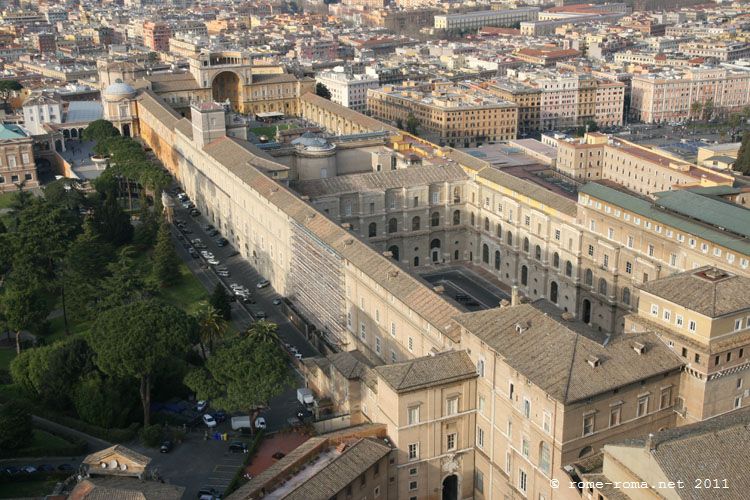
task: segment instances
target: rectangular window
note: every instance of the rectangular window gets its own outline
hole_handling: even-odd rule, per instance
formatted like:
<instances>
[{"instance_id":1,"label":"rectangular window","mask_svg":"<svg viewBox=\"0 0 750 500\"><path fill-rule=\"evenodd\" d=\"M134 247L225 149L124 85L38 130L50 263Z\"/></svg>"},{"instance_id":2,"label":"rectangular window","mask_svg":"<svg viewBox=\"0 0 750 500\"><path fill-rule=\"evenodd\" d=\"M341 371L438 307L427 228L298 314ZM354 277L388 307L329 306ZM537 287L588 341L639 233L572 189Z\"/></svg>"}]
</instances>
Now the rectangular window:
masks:
<instances>
[{"instance_id":1,"label":"rectangular window","mask_svg":"<svg viewBox=\"0 0 750 500\"><path fill-rule=\"evenodd\" d=\"M608 255L605 254L603 257L603 266L604 268L608 268L609 259Z\"/></svg>"},{"instance_id":2,"label":"rectangular window","mask_svg":"<svg viewBox=\"0 0 750 500\"><path fill-rule=\"evenodd\" d=\"M583 423L583 437L588 435L593 434L595 426L595 415L588 415L584 416Z\"/></svg>"},{"instance_id":3,"label":"rectangular window","mask_svg":"<svg viewBox=\"0 0 750 500\"><path fill-rule=\"evenodd\" d=\"M505 464L505 470L506 474L510 474L510 473L512 469L512 455L510 451L506 451Z\"/></svg>"},{"instance_id":4,"label":"rectangular window","mask_svg":"<svg viewBox=\"0 0 750 500\"><path fill-rule=\"evenodd\" d=\"M522 453L524 457L528 458L529 456L529 447L530 449L528 437L524 436L522 438Z\"/></svg>"},{"instance_id":5,"label":"rectangular window","mask_svg":"<svg viewBox=\"0 0 750 500\"><path fill-rule=\"evenodd\" d=\"M638 399L637 410L637 417L641 417L647 414L648 413L648 409L649 397L645 396Z\"/></svg>"},{"instance_id":6,"label":"rectangular window","mask_svg":"<svg viewBox=\"0 0 750 500\"><path fill-rule=\"evenodd\" d=\"M609 426L612 427L619 425L621 421L621 408L622 407L618 406L616 407L611 409L610 412L609 422Z\"/></svg>"},{"instance_id":7,"label":"rectangular window","mask_svg":"<svg viewBox=\"0 0 750 500\"><path fill-rule=\"evenodd\" d=\"M524 398L524 402L523 411L524 415L526 418L530 418L530 400Z\"/></svg>"},{"instance_id":8,"label":"rectangular window","mask_svg":"<svg viewBox=\"0 0 750 500\"><path fill-rule=\"evenodd\" d=\"M409 474L410 476L414 476L418 474L418 468L414 467L409 469Z\"/></svg>"},{"instance_id":9,"label":"rectangular window","mask_svg":"<svg viewBox=\"0 0 750 500\"><path fill-rule=\"evenodd\" d=\"M519 490L525 494L527 491L527 476L526 472L520 469L519 470L519 477L518 486Z\"/></svg>"},{"instance_id":10,"label":"rectangular window","mask_svg":"<svg viewBox=\"0 0 750 500\"><path fill-rule=\"evenodd\" d=\"M480 470L476 469L475 474L475 488L479 493L483 493L484 491L484 478L483 474Z\"/></svg>"},{"instance_id":11,"label":"rectangular window","mask_svg":"<svg viewBox=\"0 0 750 500\"><path fill-rule=\"evenodd\" d=\"M408 350L411 352L413 352L413 337L409 337L408 340Z\"/></svg>"},{"instance_id":12,"label":"rectangular window","mask_svg":"<svg viewBox=\"0 0 750 500\"><path fill-rule=\"evenodd\" d=\"M396 350L391 350L391 361L392 363L396 363L397 361L397 355L395 351Z\"/></svg>"},{"instance_id":13,"label":"rectangular window","mask_svg":"<svg viewBox=\"0 0 750 500\"><path fill-rule=\"evenodd\" d=\"M655 251L654 245L650 244L649 243L647 251L649 256L653 257L654 255L654 249Z\"/></svg>"},{"instance_id":14,"label":"rectangular window","mask_svg":"<svg viewBox=\"0 0 750 500\"><path fill-rule=\"evenodd\" d=\"M391 322L391 326L390 330L391 332L391 336L395 337L396 335L396 326L395 322Z\"/></svg>"},{"instance_id":15,"label":"rectangular window","mask_svg":"<svg viewBox=\"0 0 750 500\"><path fill-rule=\"evenodd\" d=\"M631 274L632 272L632 266L631 262L626 262L625 271L627 274Z\"/></svg>"},{"instance_id":16,"label":"rectangular window","mask_svg":"<svg viewBox=\"0 0 750 500\"><path fill-rule=\"evenodd\" d=\"M659 307L657 304L653 304L651 305L651 309L650 311L652 316L658 316L659 311Z\"/></svg>"},{"instance_id":17,"label":"rectangular window","mask_svg":"<svg viewBox=\"0 0 750 500\"><path fill-rule=\"evenodd\" d=\"M529 216L525 216L524 219L524 224L527 226L531 225L530 224L530 218Z\"/></svg>"},{"instance_id":18,"label":"rectangular window","mask_svg":"<svg viewBox=\"0 0 750 500\"><path fill-rule=\"evenodd\" d=\"M742 398L741 396L737 396L734 401L734 409L738 409L742 407Z\"/></svg>"},{"instance_id":19,"label":"rectangular window","mask_svg":"<svg viewBox=\"0 0 750 500\"><path fill-rule=\"evenodd\" d=\"M362 341L366 341L366 326L364 322L363 321L360 325L360 337Z\"/></svg>"},{"instance_id":20,"label":"rectangular window","mask_svg":"<svg viewBox=\"0 0 750 500\"><path fill-rule=\"evenodd\" d=\"M478 399L478 409L480 413L480 414L484 414L485 406L486 403L485 400L484 396L480 395Z\"/></svg>"},{"instance_id":21,"label":"rectangular window","mask_svg":"<svg viewBox=\"0 0 750 500\"><path fill-rule=\"evenodd\" d=\"M440 200L440 193L438 192L433 192L432 195L432 204L438 204Z\"/></svg>"},{"instance_id":22,"label":"rectangular window","mask_svg":"<svg viewBox=\"0 0 750 500\"><path fill-rule=\"evenodd\" d=\"M409 490L412 491L418 490L417 489L417 481L410 481L409 484Z\"/></svg>"},{"instance_id":23,"label":"rectangular window","mask_svg":"<svg viewBox=\"0 0 750 500\"><path fill-rule=\"evenodd\" d=\"M554 232L554 236L555 240L559 241L561 238L561 231L558 229L557 228Z\"/></svg>"},{"instance_id":24,"label":"rectangular window","mask_svg":"<svg viewBox=\"0 0 750 500\"><path fill-rule=\"evenodd\" d=\"M452 397L446 399L446 414L447 416L452 415L454 415L458 413L458 397Z\"/></svg>"},{"instance_id":25,"label":"rectangular window","mask_svg":"<svg viewBox=\"0 0 750 500\"><path fill-rule=\"evenodd\" d=\"M628 236L627 239L627 243L626 243L628 248L633 248L634 244L634 240L633 236Z\"/></svg>"},{"instance_id":26,"label":"rectangular window","mask_svg":"<svg viewBox=\"0 0 750 500\"><path fill-rule=\"evenodd\" d=\"M456 433L451 433L446 436L446 446L448 451L451 451L456 449Z\"/></svg>"},{"instance_id":27,"label":"rectangular window","mask_svg":"<svg viewBox=\"0 0 750 500\"><path fill-rule=\"evenodd\" d=\"M418 406L408 407L408 425L414 425L419 423L420 419L420 407Z\"/></svg>"},{"instance_id":28,"label":"rectangular window","mask_svg":"<svg viewBox=\"0 0 750 500\"><path fill-rule=\"evenodd\" d=\"M684 320L682 316L680 315L676 315L675 322L676 326L681 328L684 324Z\"/></svg>"},{"instance_id":29,"label":"rectangular window","mask_svg":"<svg viewBox=\"0 0 750 500\"><path fill-rule=\"evenodd\" d=\"M551 433L551 415L549 412L545 411L543 413L543 419L542 424L543 430L547 433Z\"/></svg>"},{"instance_id":30,"label":"rectangular window","mask_svg":"<svg viewBox=\"0 0 750 500\"><path fill-rule=\"evenodd\" d=\"M670 322L671 320L671 311L667 309L664 309L663 312L663 319L666 321Z\"/></svg>"},{"instance_id":31,"label":"rectangular window","mask_svg":"<svg viewBox=\"0 0 750 500\"><path fill-rule=\"evenodd\" d=\"M741 319L736 319L734 323L734 330L737 331L742 329L743 320L740 318Z\"/></svg>"},{"instance_id":32,"label":"rectangular window","mask_svg":"<svg viewBox=\"0 0 750 500\"><path fill-rule=\"evenodd\" d=\"M660 409L665 409L671 406L671 388L666 388L661 391L660 400Z\"/></svg>"},{"instance_id":33,"label":"rectangular window","mask_svg":"<svg viewBox=\"0 0 750 500\"><path fill-rule=\"evenodd\" d=\"M408 459L411 460L415 460L419 458L419 443L413 443L408 445Z\"/></svg>"},{"instance_id":34,"label":"rectangular window","mask_svg":"<svg viewBox=\"0 0 750 500\"><path fill-rule=\"evenodd\" d=\"M514 397L514 385L511 381L511 383L509 383L509 397L512 401Z\"/></svg>"},{"instance_id":35,"label":"rectangular window","mask_svg":"<svg viewBox=\"0 0 750 500\"><path fill-rule=\"evenodd\" d=\"M594 255L594 246L592 245L588 245L588 255L593 257Z\"/></svg>"},{"instance_id":36,"label":"rectangular window","mask_svg":"<svg viewBox=\"0 0 750 500\"><path fill-rule=\"evenodd\" d=\"M378 355L382 354L381 353L381 338L378 336L376 336L375 339L375 350Z\"/></svg>"},{"instance_id":37,"label":"rectangular window","mask_svg":"<svg viewBox=\"0 0 750 500\"><path fill-rule=\"evenodd\" d=\"M608 228L608 238L610 239L614 239L614 229L612 228Z\"/></svg>"},{"instance_id":38,"label":"rectangular window","mask_svg":"<svg viewBox=\"0 0 750 500\"><path fill-rule=\"evenodd\" d=\"M480 448L484 448L484 431L481 427L477 427L477 446Z\"/></svg>"},{"instance_id":39,"label":"rectangular window","mask_svg":"<svg viewBox=\"0 0 750 500\"><path fill-rule=\"evenodd\" d=\"M693 320L689 320L688 325L688 330L692 332L695 332L697 328L697 325L695 321Z\"/></svg>"}]
</instances>

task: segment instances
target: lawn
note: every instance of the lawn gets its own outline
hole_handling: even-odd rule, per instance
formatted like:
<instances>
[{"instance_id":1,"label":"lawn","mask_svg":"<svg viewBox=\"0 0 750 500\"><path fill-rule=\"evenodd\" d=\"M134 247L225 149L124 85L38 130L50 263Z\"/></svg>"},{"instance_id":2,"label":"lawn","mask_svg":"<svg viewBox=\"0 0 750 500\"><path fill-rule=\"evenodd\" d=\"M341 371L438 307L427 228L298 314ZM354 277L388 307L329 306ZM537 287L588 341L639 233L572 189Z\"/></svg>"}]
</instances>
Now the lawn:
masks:
<instances>
[{"instance_id":1,"label":"lawn","mask_svg":"<svg viewBox=\"0 0 750 500\"><path fill-rule=\"evenodd\" d=\"M279 130L285 130L290 128L292 126L289 124L283 124L260 127L250 129L251 132L257 137L264 135L270 139L274 139L276 134L277 126Z\"/></svg>"},{"instance_id":2,"label":"lawn","mask_svg":"<svg viewBox=\"0 0 750 500\"><path fill-rule=\"evenodd\" d=\"M163 300L179 308L184 310L189 314L193 314L198 310L202 303L206 303L209 297L207 292L201 283L191 272L185 263L181 261L180 266L180 279L173 285L160 291L160 295Z\"/></svg>"},{"instance_id":3,"label":"lawn","mask_svg":"<svg viewBox=\"0 0 750 500\"><path fill-rule=\"evenodd\" d=\"M8 483L0 483L0 499L20 498L31 497L44 497L52 492L58 480L56 479L42 479L37 481L31 481Z\"/></svg>"},{"instance_id":4,"label":"lawn","mask_svg":"<svg viewBox=\"0 0 750 500\"><path fill-rule=\"evenodd\" d=\"M33 447L45 448L51 450L62 448L68 448L71 443L63 438L45 431L38 429L34 429L32 439L25 448L35 448ZM23 449L20 449L18 455L20 456L24 456Z\"/></svg>"},{"instance_id":5,"label":"lawn","mask_svg":"<svg viewBox=\"0 0 750 500\"><path fill-rule=\"evenodd\" d=\"M15 196L15 192L6 192L8 193L4 193L0 194L0 209L4 209L9 208Z\"/></svg>"}]
</instances>

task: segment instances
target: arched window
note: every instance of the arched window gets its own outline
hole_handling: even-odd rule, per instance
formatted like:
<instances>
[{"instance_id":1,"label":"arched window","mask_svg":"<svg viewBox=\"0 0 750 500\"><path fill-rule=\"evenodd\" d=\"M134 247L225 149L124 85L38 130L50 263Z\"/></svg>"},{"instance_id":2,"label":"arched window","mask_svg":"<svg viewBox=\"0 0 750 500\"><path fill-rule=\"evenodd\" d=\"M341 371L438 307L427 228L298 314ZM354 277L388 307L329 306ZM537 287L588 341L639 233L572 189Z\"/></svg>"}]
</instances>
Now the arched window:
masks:
<instances>
[{"instance_id":1,"label":"arched window","mask_svg":"<svg viewBox=\"0 0 750 500\"><path fill-rule=\"evenodd\" d=\"M439 226L440 222L440 216L439 212L433 212L431 216L431 226Z\"/></svg>"},{"instance_id":2,"label":"arched window","mask_svg":"<svg viewBox=\"0 0 750 500\"><path fill-rule=\"evenodd\" d=\"M473 228L475 225L475 215L472 211L470 218L470 223Z\"/></svg>"},{"instance_id":3,"label":"arched window","mask_svg":"<svg viewBox=\"0 0 750 500\"><path fill-rule=\"evenodd\" d=\"M412 231L416 231L420 230L420 218L419 216L415 216L412 220Z\"/></svg>"},{"instance_id":4,"label":"arched window","mask_svg":"<svg viewBox=\"0 0 750 500\"><path fill-rule=\"evenodd\" d=\"M390 218L388 224L388 232L390 233L394 233L398 231L398 223L396 218Z\"/></svg>"},{"instance_id":5,"label":"arched window","mask_svg":"<svg viewBox=\"0 0 750 500\"><path fill-rule=\"evenodd\" d=\"M455 250L454 253L454 260L459 260L459 250Z\"/></svg>"},{"instance_id":6,"label":"arched window","mask_svg":"<svg viewBox=\"0 0 750 500\"><path fill-rule=\"evenodd\" d=\"M592 447L590 446L586 446L580 451L579 455L579 458L582 458L588 455L592 452Z\"/></svg>"},{"instance_id":7,"label":"arched window","mask_svg":"<svg viewBox=\"0 0 750 500\"><path fill-rule=\"evenodd\" d=\"M479 359L477 363L477 374L481 377L483 377L485 372L485 363L483 359Z\"/></svg>"},{"instance_id":8,"label":"arched window","mask_svg":"<svg viewBox=\"0 0 750 500\"><path fill-rule=\"evenodd\" d=\"M550 287L550 301L556 304L558 300L558 284L554 281L552 281Z\"/></svg>"},{"instance_id":9,"label":"arched window","mask_svg":"<svg viewBox=\"0 0 750 500\"><path fill-rule=\"evenodd\" d=\"M585 271L584 281L584 285L592 286L593 282L593 273L590 268Z\"/></svg>"},{"instance_id":10,"label":"arched window","mask_svg":"<svg viewBox=\"0 0 750 500\"><path fill-rule=\"evenodd\" d=\"M535 250L535 256L536 260L541 260L542 256L542 251L540 246L538 245L536 245Z\"/></svg>"},{"instance_id":11,"label":"arched window","mask_svg":"<svg viewBox=\"0 0 750 500\"><path fill-rule=\"evenodd\" d=\"M387 249L391 252L393 260L399 261L399 247L395 245L392 246Z\"/></svg>"},{"instance_id":12,"label":"arched window","mask_svg":"<svg viewBox=\"0 0 750 500\"><path fill-rule=\"evenodd\" d=\"M502 238L502 227L500 223L498 223L496 227L496 233L498 238Z\"/></svg>"},{"instance_id":13,"label":"arched window","mask_svg":"<svg viewBox=\"0 0 750 500\"><path fill-rule=\"evenodd\" d=\"M368 229L368 235L369 237L373 237L377 235L377 223L373 222L369 224Z\"/></svg>"},{"instance_id":14,"label":"arched window","mask_svg":"<svg viewBox=\"0 0 750 500\"><path fill-rule=\"evenodd\" d=\"M623 290L622 295L622 302L625 304L630 305L630 300L631 300L629 287L628 289L626 286Z\"/></svg>"},{"instance_id":15,"label":"arched window","mask_svg":"<svg viewBox=\"0 0 750 500\"><path fill-rule=\"evenodd\" d=\"M484 223L484 227L485 231L489 231L490 229L490 223L489 218L485 217Z\"/></svg>"},{"instance_id":16,"label":"arched window","mask_svg":"<svg viewBox=\"0 0 750 500\"><path fill-rule=\"evenodd\" d=\"M461 214L460 210L455 210L453 213L453 225L459 225L461 222Z\"/></svg>"},{"instance_id":17,"label":"arched window","mask_svg":"<svg viewBox=\"0 0 750 500\"><path fill-rule=\"evenodd\" d=\"M550 462L551 464L550 455L550 448L548 444L542 441L539 446L539 466L544 474L549 475L550 473Z\"/></svg>"},{"instance_id":18,"label":"arched window","mask_svg":"<svg viewBox=\"0 0 750 500\"><path fill-rule=\"evenodd\" d=\"M607 294L607 289L608 287L607 282L604 278L600 278L599 283L599 288L598 286L599 292L600 294L605 295Z\"/></svg>"},{"instance_id":19,"label":"arched window","mask_svg":"<svg viewBox=\"0 0 750 500\"><path fill-rule=\"evenodd\" d=\"M510 246L514 245L513 244L513 235L511 231L508 231L507 236L507 244Z\"/></svg>"},{"instance_id":20,"label":"arched window","mask_svg":"<svg viewBox=\"0 0 750 500\"><path fill-rule=\"evenodd\" d=\"M560 262L560 258L558 253L556 251L553 256L553 267L558 268L559 268Z\"/></svg>"},{"instance_id":21,"label":"arched window","mask_svg":"<svg viewBox=\"0 0 750 500\"><path fill-rule=\"evenodd\" d=\"M528 238L524 238L523 243L523 251L528 252L529 252L530 248L530 243Z\"/></svg>"},{"instance_id":22,"label":"arched window","mask_svg":"<svg viewBox=\"0 0 750 500\"><path fill-rule=\"evenodd\" d=\"M522 285L526 286L528 282L528 270L527 266L523 265L521 269L521 281Z\"/></svg>"},{"instance_id":23,"label":"arched window","mask_svg":"<svg viewBox=\"0 0 750 500\"><path fill-rule=\"evenodd\" d=\"M565 270L565 275L569 277L573 276L572 275L572 271L573 269L572 264L570 261L566 261Z\"/></svg>"},{"instance_id":24,"label":"arched window","mask_svg":"<svg viewBox=\"0 0 750 500\"><path fill-rule=\"evenodd\" d=\"M419 257L417 256L416 255L413 259L413 263L414 267L418 267L419 265Z\"/></svg>"},{"instance_id":25,"label":"arched window","mask_svg":"<svg viewBox=\"0 0 750 500\"><path fill-rule=\"evenodd\" d=\"M456 203L460 203L461 199L461 192L460 187L455 187L453 191L453 202Z\"/></svg>"},{"instance_id":26,"label":"arched window","mask_svg":"<svg viewBox=\"0 0 750 500\"><path fill-rule=\"evenodd\" d=\"M500 251L496 250L495 252L495 256L494 265L496 270L498 270L500 269L501 259L501 255Z\"/></svg>"},{"instance_id":27,"label":"arched window","mask_svg":"<svg viewBox=\"0 0 750 500\"><path fill-rule=\"evenodd\" d=\"M483 244L482 251L482 259L485 264L489 264L489 249L487 244Z\"/></svg>"}]
</instances>

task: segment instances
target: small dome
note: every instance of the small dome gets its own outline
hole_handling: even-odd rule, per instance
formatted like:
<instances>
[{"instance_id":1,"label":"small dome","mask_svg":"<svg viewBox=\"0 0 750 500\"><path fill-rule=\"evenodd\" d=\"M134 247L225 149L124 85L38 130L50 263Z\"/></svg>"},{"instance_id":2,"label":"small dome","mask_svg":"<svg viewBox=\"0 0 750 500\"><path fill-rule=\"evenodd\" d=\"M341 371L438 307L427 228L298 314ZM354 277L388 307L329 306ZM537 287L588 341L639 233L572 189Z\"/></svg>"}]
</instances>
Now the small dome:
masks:
<instances>
[{"instance_id":1,"label":"small dome","mask_svg":"<svg viewBox=\"0 0 750 500\"><path fill-rule=\"evenodd\" d=\"M117 82L110 85L105 89L104 94L106 96L116 97L123 96L131 96L136 93L135 89L131 86L125 83Z\"/></svg>"},{"instance_id":2,"label":"small dome","mask_svg":"<svg viewBox=\"0 0 750 500\"><path fill-rule=\"evenodd\" d=\"M319 137L309 132L306 132L299 137L291 141L291 144L301 148L312 150L327 150L333 147L325 138Z\"/></svg>"}]
</instances>

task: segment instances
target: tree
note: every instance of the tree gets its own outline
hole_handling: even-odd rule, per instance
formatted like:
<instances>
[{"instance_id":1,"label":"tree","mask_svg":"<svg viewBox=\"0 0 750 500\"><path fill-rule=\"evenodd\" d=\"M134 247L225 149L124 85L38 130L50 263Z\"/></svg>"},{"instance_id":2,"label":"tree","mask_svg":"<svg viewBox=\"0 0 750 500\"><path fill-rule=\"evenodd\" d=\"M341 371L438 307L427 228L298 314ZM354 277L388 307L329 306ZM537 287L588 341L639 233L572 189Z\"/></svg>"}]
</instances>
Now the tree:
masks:
<instances>
[{"instance_id":1,"label":"tree","mask_svg":"<svg viewBox=\"0 0 750 500\"><path fill-rule=\"evenodd\" d=\"M86 204L86 198L84 194L80 189L78 183L69 179L58 179L46 185L43 190L45 199L53 206L61 207L69 210L76 211Z\"/></svg>"},{"instance_id":2,"label":"tree","mask_svg":"<svg viewBox=\"0 0 750 500\"><path fill-rule=\"evenodd\" d=\"M22 331L31 329L46 319L49 312L41 291L25 286L20 286L15 283L11 283L6 289L2 297L2 304L9 328L15 331L16 339L16 352L20 354L21 350L21 335Z\"/></svg>"},{"instance_id":3,"label":"tree","mask_svg":"<svg viewBox=\"0 0 750 500\"><path fill-rule=\"evenodd\" d=\"M128 243L132 240L134 229L130 221L130 216L124 212L118 203L117 198L114 193L109 193L99 207L95 207L94 212L93 224L96 231L104 240L109 242L116 246L121 246Z\"/></svg>"},{"instance_id":4,"label":"tree","mask_svg":"<svg viewBox=\"0 0 750 500\"><path fill-rule=\"evenodd\" d=\"M403 125L403 121L401 118L397 118L395 121L395 125L397 129L403 130L404 126Z\"/></svg>"},{"instance_id":5,"label":"tree","mask_svg":"<svg viewBox=\"0 0 750 500\"><path fill-rule=\"evenodd\" d=\"M157 242L153 254L153 264L152 273L153 277L159 285L163 287L172 284L180 278L180 260L175 251L171 236L171 231L169 225L165 222L160 226L157 238Z\"/></svg>"},{"instance_id":6,"label":"tree","mask_svg":"<svg viewBox=\"0 0 750 500\"><path fill-rule=\"evenodd\" d=\"M290 371L284 354L277 344L259 342L252 336L234 339L218 348L206 362L204 367L193 369L185 378L185 384L196 393L198 398L211 400L213 406L232 412L243 411L251 415L253 423L259 411L268 405L269 400L283 392L291 383Z\"/></svg>"},{"instance_id":7,"label":"tree","mask_svg":"<svg viewBox=\"0 0 750 500\"><path fill-rule=\"evenodd\" d=\"M16 450L21 448L30 442L32 435L32 420L30 412L27 406L20 401L16 400L11 400L0 407L0 450Z\"/></svg>"},{"instance_id":8,"label":"tree","mask_svg":"<svg viewBox=\"0 0 750 500\"><path fill-rule=\"evenodd\" d=\"M734 165L734 170L741 172L745 175L750 174L750 131L746 131L743 135L740 148L738 154L737 159Z\"/></svg>"},{"instance_id":9,"label":"tree","mask_svg":"<svg viewBox=\"0 0 750 500\"><path fill-rule=\"evenodd\" d=\"M691 104L690 109L690 115L692 119L698 118L699 120L702 113L703 107L703 103L699 101L695 101Z\"/></svg>"},{"instance_id":10,"label":"tree","mask_svg":"<svg viewBox=\"0 0 750 500\"><path fill-rule=\"evenodd\" d=\"M170 305L154 300L146 300L118 307L102 313L96 320L88 336L88 340L96 355L95 360L96 364L101 371L113 377L138 381L143 414L143 426L150 426L151 383L153 374L171 358L184 355L189 348L192 331L192 323L184 312Z\"/></svg>"},{"instance_id":11,"label":"tree","mask_svg":"<svg viewBox=\"0 0 750 500\"><path fill-rule=\"evenodd\" d=\"M708 121L713 118L714 108L714 104L713 99L709 98L705 102L702 107L702 119Z\"/></svg>"},{"instance_id":12,"label":"tree","mask_svg":"<svg viewBox=\"0 0 750 500\"><path fill-rule=\"evenodd\" d=\"M209 304L216 310L223 319L227 321L231 319L231 307L230 298L224 286L220 283L216 285L216 286L209 300Z\"/></svg>"},{"instance_id":13,"label":"tree","mask_svg":"<svg viewBox=\"0 0 750 500\"><path fill-rule=\"evenodd\" d=\"M80 318L88 318L94 311L102 291L101 282L109 274L108 265L116 258L113 246L102 239L99 235L95 233L91 224L87 221L84 225L84 232L78 236L69 248L64 260L64 264L61 279L61 287L66 291L67 305Z\"/></svg>"},{"instance_id":14,"label":"tree","mask_svg":"<svg viewBox=\"0 0 750 500\"><path fill-rule=\"evenodd\" d=\"M206 351L206 346L208 346L208 352L213 353L214 349L214 343L222 338L226 330L226 322L212 305L206 304L198 310L195 316L197 324L199 336L199 342L204 360L208 358Z\"/></svg>"},{"instance_id":15,"label":"tree","mask_svg":"<svg viewBox=\"0 0 750 500\"><path fill-rule=\"evenodd\" d=\"M135 253L133 247L124 247L120 251L116 261L107 266L110 276L106 276L101 283L101 292L98 307L99 311L105 311L112 308L143 300L153 293L152 288L146 278L144 271L134 257Z\"/></svg>"},{"instance_id":16,"label":"tree","mask_svg":"<svg viewBox=\"0 0 750 500\"><path fill-rule=\"evenodd\" d=\"M159 221L154 211L149 208L147 201L143 195L141 199L139 223L135 228L133 241L136 245L144 247L149 247L153 245L157 237L159 229Z\"/></svg>"},{"instance_id":17,"label":"tree","mask_svg":"<svg viewBox=\"0 0 750 500\"><path fill-rule=\"evenodd\" d=\"M316 84L315 91L316 95L317 95L325 99L330 100L331 98L331 93L330 91L325 84L319 82Z\"/></svg>"},{"instance_id":18,"label":"tree","mask_svg":"<svg viewBox=\"0 0 750 500\"><path fill-rule=\"evenodd\" d=\"M278 324L264 320L261 320L254 323L246 330L245 335L249 338L253 339L256 342L263 344L278 344L278 338L277 334Z\"/></svg>"},{"instance_id":19,"label":"tree","mask_svg":"<svg viewBox=\"0 0 750 500\"><path fill-rule=\"evenodd\" d=\"M4 108L7 110L8 102L13 92L20 91L23 87L18 81L14 80L0 80L0 99L2 99Z\"/></svg>"},{"instance_id":20,"label":"tree","mask_svg":"<svg viewBox=\"0 0 750 500\"><path fill-rule=\"evenodd\" d=\"M98 372L94 371L82 379L72 392L72 399L75 410L79 417L86 422L105 428L116 428L123 427L129 424L128 418L137 402L137 397L132 389L126 386L122 381L104 376Z\"/></svg>"},{"instance_id":21,"label":"tree","mask_svg":"<svg viewBox=\"0 0 750 500\"><path fill-rule=\"evenodd\" d=\"M119 130L108 121L103 119L99 119L90 123L83 132L83 139L99 143L104 141L110 138L120 136Z\"/></svg>"},{"instance_id":22,"label":"tree","mask_svg":"<svg viewBox=\"0 0 750 500\"><path fill-rule=\"evenodd\" d=\"M411 134L417 136L419 135L419 130L420 122L413 114L409 113L407 117L406 124L406 131Z\"/></svg>"}]
</instances>

